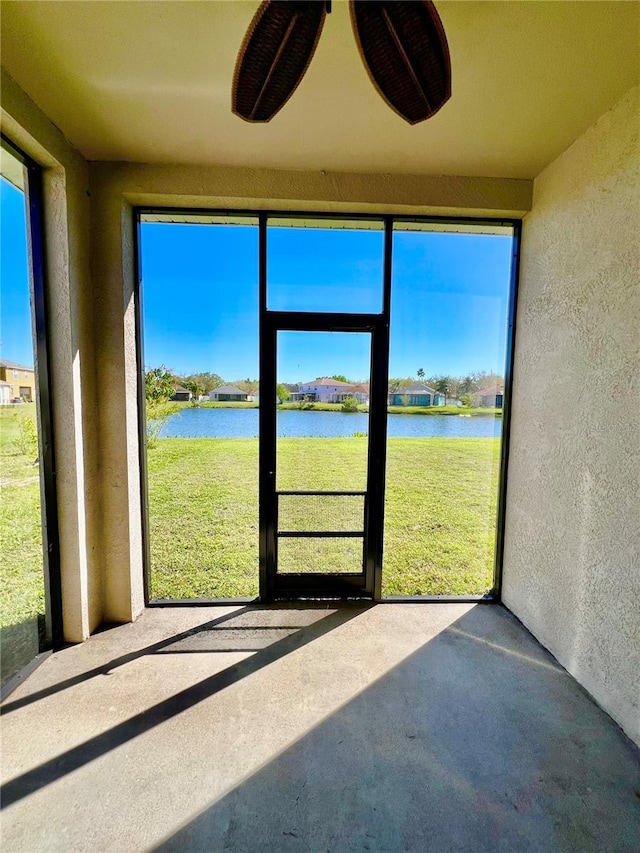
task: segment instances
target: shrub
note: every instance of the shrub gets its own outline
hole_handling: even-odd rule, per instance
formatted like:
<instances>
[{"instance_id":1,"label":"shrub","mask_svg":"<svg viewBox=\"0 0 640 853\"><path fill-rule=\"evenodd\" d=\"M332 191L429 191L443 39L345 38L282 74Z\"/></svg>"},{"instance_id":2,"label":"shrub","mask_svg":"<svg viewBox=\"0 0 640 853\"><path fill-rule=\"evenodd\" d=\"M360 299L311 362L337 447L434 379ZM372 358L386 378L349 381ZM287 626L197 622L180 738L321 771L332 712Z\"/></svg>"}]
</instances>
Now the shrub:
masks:
<instances>
[{"instance_id":1,"label":"shrub","mask_svg":"<svg viewBox=\"0 0 640 853\"><path fill-rule=\"evenodd\" d=\"M351 396L346 398L345 399L342 404L341 411L348 413L354 413L359 411L359 404L357 398Z\"/></svg>"},{"instance_id":2,"label":"shrub","mask_svg":"<svg viewBox=\"0 0 640 853\"><path fill-rule=\"evenodd\" d=\"M286 402L291 396L286 386L282 384L278 384L276 390L276 395L278 399L279 404Z\"/></svg>"},{"instance_id":3,"label":"shrub","mask_svg":"<svg viewBox=\"0 0 640 853\"><path fill-rule=\"evenodd\" d=\"M147 448L152 449L155 445L162 429L170 416L178 412L180 408L177 404L168 402L153 402L147 401L146 406L146 426Z\"/></svg>"},{"instance_id":4,"label":"shrub","mask_svg":"<svg viewBox=\"0 0 640 853\"><path fill-rule=\"evenodd\" d=\"M179 411L180 407L169 400L175 390L175 381L172 372L163 365L156 368L148 368L145 373L145 383L147 448L154 448L162 428L170 416Z\"/></svg>"},{"instance_id":5,"label":"shrub","mask_svg":"<svg viewBox=\"0 0 640 853\"><path fill-rule=\"evenodd\" d=\"M36 427L34 421L28 417L18 417L18 433L14 441L14 445L18 453L36 461L38 456L38 439Z\"/></svg>"},{"instance_id":6,"label":"shrub","mask_svg":"<svg viewBox=\"0 0 640 853\"><path fill-rule=\"evenodd\" d=\"M163 365L156 368L148 368L145 372L145 396L147 403L158 403L167 401L175 392L175 381L172 373Z\"/></svg>"}]
</instances>

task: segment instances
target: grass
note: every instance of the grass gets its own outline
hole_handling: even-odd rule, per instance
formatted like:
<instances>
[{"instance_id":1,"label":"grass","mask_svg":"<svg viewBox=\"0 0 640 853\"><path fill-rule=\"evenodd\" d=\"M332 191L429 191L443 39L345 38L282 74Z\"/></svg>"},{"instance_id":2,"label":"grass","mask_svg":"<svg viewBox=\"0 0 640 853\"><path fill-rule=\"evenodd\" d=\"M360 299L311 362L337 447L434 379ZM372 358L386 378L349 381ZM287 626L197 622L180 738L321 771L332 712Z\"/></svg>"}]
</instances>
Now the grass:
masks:
<instances>
[{"instance_id":1,"label":"grass","mask_svg":"<svg viewBox=\"0 0 640 853\"><path fill-rule=\"evenodd\" d=\"M493 562L500 439L484 438L462 439L429 438L425 439L389 439L383 580L383 594L483 594L491 587ZM258 441L254 439L161 439L149 454L149 484L152 569L151 582L153 598L228 597L252 596L258 594ZM280 439L277 489L305 489L364 490L366 474L366 438L308 439ZM354 542L339 540L329 544L311 541L294 547L287 543L284 567L288 570L312 570L321 547L322 570L354 570Z\"/></svg>"},{"instance_id":2,"label":"grass","mask_svg":"<svg viewBox=\"0 0 640 853\"><path fill-rule=\"evenodd\" d=\"M152 598L233 597L257 595L258 537L258 442L254 439L161 439L148 454L150 544Z\"/></svg>"},{"instance_id":3,"label":"grass","mask_svg":"<svg viewBox=\"0 0 640 853\"><path fill-rule=\"evenodd\" d=\"M388 449L385 518L385 546L383 570L383 593L387 595L446 594L457 595L486 593L492 587L500 440L496 438L435 438L417 439L389 439Z\"/></svg>"},{"instance_id":4,"label":"grass","mask_svg":"<svg viewBox=\"0 0 640 853\"><path fill-rule=\"evenodd\" d=\"M388 457L383 594L482 594L491 587L499 461L499 440L490 438L456 439L391 439L388 443ZM160 439L148 455L152 568L151 577L153 598L228 597L253 596L258 594L258 441L254 439ZM0 627L19 624L44 613L39 482L18 483L38 476L38 467L15 447L21 417L35 419L35 404L0 409L0 530L3 556ZM366 437L280 439L278 489L305 489L364 490L366 485ZM284 547L282 569L308 570L314 568L314 558L321 558L323 570L353 570L358 541L315 542Z\"/></svg>"},{"instance_id":5,"label":"grass","mask_svg":"<svg viewBox=\"0 0 640 853\"><path fill-rule=\"evenodd\" d=\"M39 469L33 458L20 452L15 445L19 435L20 419L28 418L35 422L35 403L20 406L0 408L0 512L0 541L2 545L2 584L0 588L0 627L5 628L34 618L44 613L44 589L39 480Z\"/></svg>"}]
</instances>

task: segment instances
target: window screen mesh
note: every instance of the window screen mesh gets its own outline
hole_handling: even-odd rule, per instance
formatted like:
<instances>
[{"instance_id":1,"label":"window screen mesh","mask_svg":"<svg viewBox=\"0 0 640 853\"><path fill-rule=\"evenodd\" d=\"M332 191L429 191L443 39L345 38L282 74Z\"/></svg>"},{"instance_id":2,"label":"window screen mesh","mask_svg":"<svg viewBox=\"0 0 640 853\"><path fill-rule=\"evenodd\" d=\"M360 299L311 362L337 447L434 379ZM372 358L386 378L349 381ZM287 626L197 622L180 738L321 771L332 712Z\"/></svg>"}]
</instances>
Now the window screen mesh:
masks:
<instances>
[{"instance_id":1,"label":"window screen mesh","mask_svg":"<svg viewBox=\"0 0 640 853\"><path fill-rule=\"evenodd\" d=\"M278 573L307 573L342 574L363 573L363 539L359 537L341 538L278 538Z\"/></svg>"},{"instance_id":2,"label":"window screen mesh","mask_svg":"<svg viewBox=\"0 0 640 853\"><path fill-rule=\"evenodd\" d=\"M278 512L278 531L299 532L359 532L364 530L364 495L304 495L279 495Z\"/></svg>"}]
</instances>

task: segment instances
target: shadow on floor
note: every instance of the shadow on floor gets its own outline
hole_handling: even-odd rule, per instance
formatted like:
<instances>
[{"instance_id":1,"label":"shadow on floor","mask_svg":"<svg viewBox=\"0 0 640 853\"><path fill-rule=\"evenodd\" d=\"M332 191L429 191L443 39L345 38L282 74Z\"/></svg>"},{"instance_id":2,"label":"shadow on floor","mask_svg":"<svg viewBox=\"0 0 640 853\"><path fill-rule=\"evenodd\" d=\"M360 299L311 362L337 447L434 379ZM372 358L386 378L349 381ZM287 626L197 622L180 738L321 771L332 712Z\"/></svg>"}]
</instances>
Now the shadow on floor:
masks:
<instances>
[{"instance_id":1,"label":"shadow on floor","mask_svg":"<svg viewBox=\"0 0 640 853\"><path fill-rule=\"evenodd\" d=\"M7 849L86 849L95 842L103 850L204 851L474 851L636 851L640 830L640 766L637 749L509 612L497 605L482 605L446 616L428 615L428 605L326 606L243 607L6 704L17 709L145 656L173 655L204 662L197 682L7 782L2 789L3 809L39 793L4 814ZM200 703L275 663L257 679L248 679L235 703L224 693L213 703ZM166 753L138 783L137 771L146 764L145 744ZM135 759L114 750L156 728L160 736L149 741L140 737ZM209 675L228 659L201 657L211 652L252 654ZM307 699L329 689L334 678L337 686L330 702L305 708ZM227 750L228 784L220 785L220 749ZM140 810L137 797L148 806L155 799L173 812ZM241 748L253 746L263 764L244 761ZM72 773L109 754L109 763ZM276 711L283 737L272 738ZM199 706L202 714L174 718ZM220 708L230 709L235 717L215 715ZM215 726L216 738L207 737L208 726ZM386 658L385 645L395 648Z\"/></svg>"},{"instance_id":2,"label":"shadow on floor","mask_svg":"<svg viewBox=\"0 0 640 853\"><path fill-rule=\"evenodd\" d=\"M344 624L374 605L335 605L323 615L317 604L311 605L295 604L276 607L246 607L152 645L112 660L107 664L88 671L38 692L6 704L2 711L6 713L121 666L145 655L205 652L255 652L251 656L197 683L68 751L5 783L0 790L0 809L4 809L60 779L110 751L139 736L237 682ZM281 624L274 615L294 612L312 615L307 624Z\"/></svg>"},{"instance_id":3,"label":"shadow on floor","mask_svg":"<svg viewBox=\"0 0 640 853\"><path fill-rule=\"evenodd\" d=\"M30 663L39 653L43 645L45 628L44 616L36 615L16 624L5 626L0 629L0 663L1 683L3 687L22 669Z\"/></svg>"},{"instance_id":4,"label":"shadow on floor","mask_svg":"<svg viewBox=\"0 0 640 853\"><path fill-rule=\"evenodd\" d=\"M155 848L155 853L215 850L252 851L497 851L637 851L640 834L640 807L635 790L640 787L638 751L555 660L504 609L484 606L473 609L249 778Z\"/></svg>"}]
</instances>

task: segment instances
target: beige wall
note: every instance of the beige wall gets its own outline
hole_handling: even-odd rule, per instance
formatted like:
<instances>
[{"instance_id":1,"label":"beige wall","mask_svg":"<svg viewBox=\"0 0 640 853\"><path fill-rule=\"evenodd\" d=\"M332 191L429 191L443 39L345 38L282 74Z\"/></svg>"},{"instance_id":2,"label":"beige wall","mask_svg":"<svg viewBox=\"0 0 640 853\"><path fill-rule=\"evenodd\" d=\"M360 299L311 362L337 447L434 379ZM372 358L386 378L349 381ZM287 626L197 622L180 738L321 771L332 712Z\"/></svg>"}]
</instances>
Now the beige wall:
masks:
<instances>
[{"instance_id":1,"label":"beige wall","mask_svg":"<svg viewBox=\"0 0 640 853\"><path fill-rule=\"evenodd\" d=\"M53 404L65 637L71 641L82 641L102 620L102 583L98 534L98 471L96 462L95 369L93 354L93 308L91 298L89 255L89 225L90 209L88 164L2 68L1 88L2 98L2 131L17 145L43 167L47 282L48 286Z\"/></svg>"},{"instance_id":2,"label":"beige wall","mask_svg":"<svg viewBox=\"0 0 640 853\"><path fill-rule=\"evenodd\" d=\"M508 485L503 595L505 603L636 741L640 743L640 216L639 92L637 86L535 179L533 211L525 218L516 340L513 410Z\"/></svg>"}]
</instances>

